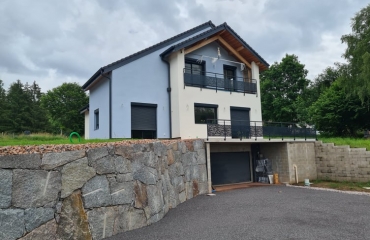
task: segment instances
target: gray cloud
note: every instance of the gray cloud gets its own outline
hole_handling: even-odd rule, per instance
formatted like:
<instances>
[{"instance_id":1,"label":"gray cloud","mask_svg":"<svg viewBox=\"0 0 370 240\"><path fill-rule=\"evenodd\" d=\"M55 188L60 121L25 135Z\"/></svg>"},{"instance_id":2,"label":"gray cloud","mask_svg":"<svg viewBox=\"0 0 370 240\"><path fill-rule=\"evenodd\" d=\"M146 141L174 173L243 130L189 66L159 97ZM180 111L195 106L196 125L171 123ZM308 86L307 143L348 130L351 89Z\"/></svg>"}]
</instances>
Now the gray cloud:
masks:
<instances>
[{"instance_id":1,"label":"gray cloud","mask_svg":"<svg viewBox=\"0 0 370 240\"><path fill-rule=\"evenodd\" d=\"M317 0L303 1L269 0L256 1L252 0L226 0L212 1L204 0L174 1L162 0L153 1L133 0L124 1L118 0L93 0L89 1L71 0L67 2L55 0L25 1L21 0L3 0L0 4L0 78L4 80L6 86L18 79L30 82L36 80L44 91L57 86L66 81L75 81L82 84L100 67L182 32L209 20L213 21L216 25L226 22L246 41L270 63L281 60L285 53L296 54L307 67L312 77L336 61L340 61L344 47L340 43L340 36L350 31L350 18L369 3L364 0L322 1Z\"/></svg>"}]
</instances>

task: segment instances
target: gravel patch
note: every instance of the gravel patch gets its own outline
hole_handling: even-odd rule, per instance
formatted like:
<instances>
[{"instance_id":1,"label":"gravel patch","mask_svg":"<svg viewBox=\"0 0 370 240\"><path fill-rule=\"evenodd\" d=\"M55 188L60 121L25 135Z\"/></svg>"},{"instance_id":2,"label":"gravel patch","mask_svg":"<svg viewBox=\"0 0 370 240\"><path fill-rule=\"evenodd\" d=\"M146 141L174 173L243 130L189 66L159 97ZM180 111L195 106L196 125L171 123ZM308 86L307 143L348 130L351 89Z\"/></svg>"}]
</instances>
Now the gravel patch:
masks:
<instances>
[{"instance_id":1,"label":"gravel patch","mask_svg":"<svg viewBox=\"0 0 370 240\"><path fill-rule=\"evenodd\" d=\"M161 141L163 144L168 145L181 141L181 140L169 140L147 139L140 140L134 140L100 143L75 144L60 144L38 145L11 146L0 147L0 155L15 155L26 154L39 153L41 154L53 152L60 152L82 150L86 150L94 148L104 147L106 146L111 147L123 145L146 144ZM191 142L195 139L190 139L188 140L183 140L185 142Z\"/></svg>"}]
</instances>

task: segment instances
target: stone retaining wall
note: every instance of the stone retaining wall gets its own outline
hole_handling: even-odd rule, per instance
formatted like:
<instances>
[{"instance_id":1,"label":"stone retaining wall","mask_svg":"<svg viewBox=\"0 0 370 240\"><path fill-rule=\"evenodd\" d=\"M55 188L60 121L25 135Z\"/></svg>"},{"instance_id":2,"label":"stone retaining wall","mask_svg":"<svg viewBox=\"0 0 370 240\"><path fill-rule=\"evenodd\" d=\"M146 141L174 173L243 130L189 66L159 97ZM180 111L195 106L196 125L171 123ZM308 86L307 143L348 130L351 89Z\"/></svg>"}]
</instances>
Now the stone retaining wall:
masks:
<instances>
[{"instance_id":1,"label":"stone retaining wall","mask_svg":"<svg viewBox=\"0 0 370 240\"><path fill-rule=\"evenodd\" d=\"M166 145L161 142L157 142L145 144L134 144L129 146L115 145L93 149L55 153L15 155L0 156L0 239L101 239L115 234L149 225L161 219L172 208L183 202L207 191L207 176L205 152L203 139L191 141L180 141Z\"/></svg>"},{"instance_id":2,"label":"stone retaining wall","mask_svg":"<svg viewBox=\"0 0 370 240\"><path fill-rule=\"evenodd\" d=\"M316 142L315 145L316 163L318 175L318 179L341 181L346 181L365 182L370 181L370 152L363 148L351 148L348 146L336 146L332 143L328 143Z\"/></svg>"}]
</instances>

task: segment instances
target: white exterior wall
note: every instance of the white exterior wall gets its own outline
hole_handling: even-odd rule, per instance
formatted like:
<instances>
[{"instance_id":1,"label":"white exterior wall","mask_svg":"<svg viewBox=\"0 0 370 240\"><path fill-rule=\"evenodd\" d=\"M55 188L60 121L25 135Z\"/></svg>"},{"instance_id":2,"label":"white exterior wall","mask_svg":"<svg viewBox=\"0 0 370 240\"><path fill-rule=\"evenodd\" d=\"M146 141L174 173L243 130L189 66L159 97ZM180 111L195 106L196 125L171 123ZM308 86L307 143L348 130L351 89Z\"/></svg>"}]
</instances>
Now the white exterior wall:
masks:
<instances>
[{"instance_id":1,"label":"white exterior wall","mask_svg":"<svg viewBox=\"0 0 370 240\"><path fill-rule=\"evenodd\" d=\"M106 78L102 78L99 82L90 89L89 104L89 110L92 114L89 114L89 119L90 123L89 126L90 132L89 137L92 139L109 139L109 80ZM99 129L95 130L94 127L94 111L99 108Z\"/></svg>"},{"instance_id":2,"label":"white exterior wall","mask_svg":"<svg viewBox=\"0 0 370 240\"><path fill-rule=\"evenodd\" d=\"M86 110L84 114L85 118L85 133L84 135L85 139L89 139L89 129L90 131L89 126L89 110L87 110L87 112Z\"/></svg>"},{"instance_id":3,"label":"white exterior wall","mask_svg":"<svg viewBox=\"0 0 370 240\"><path fill-rule=\"evenodd\" d=\"M183 69L185 64L184 51L179 51L179 52L172 54L170 58L171 74L171 86L172 90L171 94L172 104L171 108L172 114L172 133L174 138L179 137L183 139L196 138L207 138L207 124L195 124L194 107L194 103L214 104L218 105L217 114L218 119L223 119L230 120L230 106L250 108L250 121L262 121L260 94L259 71L258 66L252 61L252 77L257 80L257 94L247 94L235 92L230 93L229 91L218 91L211 89L204 89L196 87L192 87L186 86L184 89Z\"/></svg>"}]
</instances>

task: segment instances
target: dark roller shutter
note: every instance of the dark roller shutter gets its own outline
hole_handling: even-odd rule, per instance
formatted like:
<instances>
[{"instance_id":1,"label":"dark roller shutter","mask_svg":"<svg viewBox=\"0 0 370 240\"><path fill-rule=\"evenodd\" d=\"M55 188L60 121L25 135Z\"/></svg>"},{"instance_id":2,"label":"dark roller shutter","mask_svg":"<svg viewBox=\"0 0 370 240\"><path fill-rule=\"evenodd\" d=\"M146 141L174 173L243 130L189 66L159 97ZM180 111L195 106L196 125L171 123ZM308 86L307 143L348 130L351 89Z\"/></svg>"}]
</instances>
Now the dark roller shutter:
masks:
<instances>
[{"instance_id":1,"label":"dark roller shutter","mask_svg":"<svg viewBox=\"0 0 370 240\"><path fill-rule=\"evenodd\" d=\"M230 184L234 183L249 182L251 181L251 173L249 152L214 152L210 153L211 163L211 170L212 184L215 185Z\"/></svg>"},{"instance_id":2,"label":"dark roller shutter","mask_svg":"<svg viewBox=\"0 0 370 240\"><path fill-rule=\"evenodd\" d=\"M241 137L244 138L249 138L250 132L250 120L249 115L250 108L232 107L230 109L231 117L232 138L239 138Z\"/></svg>"},{"instance_id":3,"label":"dark roller shutter","mask_svg":"<svg viewBox=\"0 0 370 240\"><path fill-rule=\"evenodd\" d=\"M156 131L157 129L157 119L156 114L157 106L153 104L136 104L132 103L131 106L131 130L152 130Z\"/></svg>"}]
</instances>

